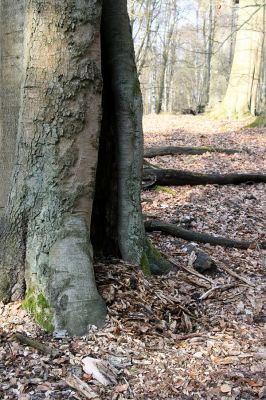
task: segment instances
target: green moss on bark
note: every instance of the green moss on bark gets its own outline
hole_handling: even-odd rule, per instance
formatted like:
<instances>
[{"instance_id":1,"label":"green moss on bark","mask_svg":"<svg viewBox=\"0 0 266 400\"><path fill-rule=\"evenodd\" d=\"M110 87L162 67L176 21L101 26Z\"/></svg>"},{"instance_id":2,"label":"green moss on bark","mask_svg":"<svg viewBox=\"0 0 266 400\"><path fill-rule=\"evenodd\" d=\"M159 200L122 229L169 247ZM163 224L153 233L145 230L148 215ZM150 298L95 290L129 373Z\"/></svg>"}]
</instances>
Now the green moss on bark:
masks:
<instances>
[{"instance_id":1,"label":"green moss on bark","mask_svg":"<svg viewBox=\"0 0 266 400\"><path fill-rule=\"evenodd\" d=\"M142 256L141 263L141 269L146 276L150 276L151 274L151 270L148 258L145 250Z\"/></svg>"},{"instance_id":2,"label":"green moss on bark","mask_svg":"<svg viewBox=\"0 0 266 400\"><path fill-rule=\"evenodd\" d=\"M173 268L172 264L165 258L162 255L152 244L149 240L146 240L145 253L145 254L147 261L150 270L153 275L161 275L169 273Z\"/></svg>"},{"instance_id":3,"label":"green moss on bark","mask_svg":"<svg viewBox=\"0 0 266 400\"><path fill-rule=\"evenodd\" d=\"M266 126L266 115L260 115L262 116L258 116L253 122L246 126L248 128L261 128Z\"/></svg>"},{"instance_id":4,"label":"green moss on bark","mask_svg":"<svg viewBox=\"0 0 266 400\"><path fill-rule=\"evenodd\" d=\"M36 322L48 332L50 333L54 331L53 318L53 313L51 308L48 302L45 297L41 292L37 292L35 288L33 287L29 289L23 302L23 306L30 314L34 316Z\"/></svg>"}]
</instances>

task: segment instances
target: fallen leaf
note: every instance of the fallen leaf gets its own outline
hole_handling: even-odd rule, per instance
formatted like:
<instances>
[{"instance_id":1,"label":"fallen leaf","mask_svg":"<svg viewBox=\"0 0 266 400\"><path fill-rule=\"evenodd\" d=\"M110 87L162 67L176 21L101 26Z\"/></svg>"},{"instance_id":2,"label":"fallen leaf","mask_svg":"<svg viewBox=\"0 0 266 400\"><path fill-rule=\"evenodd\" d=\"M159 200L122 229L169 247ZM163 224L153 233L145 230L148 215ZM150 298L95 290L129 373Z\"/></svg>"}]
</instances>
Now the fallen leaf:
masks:
<instances>
[{"instance_id":1,"label":"fallen leaf","mask_svg":"<svg viewBox=\"0 0 266 400\"><path fill-rule=\"evenodd\" d=\"M223 393L230 393L232 389L230 385L226 384L224 384L220 387L220 391Z\"/></svg>"}]
</instances>

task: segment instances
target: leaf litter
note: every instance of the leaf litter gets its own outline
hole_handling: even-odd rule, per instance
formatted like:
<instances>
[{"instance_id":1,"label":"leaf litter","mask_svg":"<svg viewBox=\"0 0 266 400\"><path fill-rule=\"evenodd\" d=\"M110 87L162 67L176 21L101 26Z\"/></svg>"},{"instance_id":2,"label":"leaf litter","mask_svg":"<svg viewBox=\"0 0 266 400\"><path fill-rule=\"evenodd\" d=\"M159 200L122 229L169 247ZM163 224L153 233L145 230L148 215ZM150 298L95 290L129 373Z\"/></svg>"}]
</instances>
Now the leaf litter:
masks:
<instances>
[{"instance_id":1,"label":"leaf litter","mask_svg":"<svg viewBox=\"0 0 266 400\"><path fill-rule=\"evenodd\" d=\"M36 325L21 307L19 302L0 306L0 399L36 400L41 399L179 399L183 400L196 399L266 399L265 367L266 363L266 253L257 247L246 250L226 249L219 246L193 244L210 255L218 267L216 271L202 277L193 268L191 257L185 249L186 242L157 232L148 235L155 246L170 257L179 266L178 271L163 277L146 277L135 267L116 260L98 260L95 269L98 286L108 306L108 315L106 325L101 331L91 326L88 335L81 338L68 338L63 335L53 338ZM266 197L264 184L251 185L227 186L172 187L170 192L150 190L143 193L142 202L144 213L195 230L242 239L265 240L265 223ZM204 117L180 116L145 117L146 145L206 145L243 148L243 153L235 155L207 154L200 156L184 156L158 157L151 162L162 167L188 169L199 171L242 172L265 171L265 129L242 129L243 121L233 123L210 121ZM235 275L246 277L252 286L238 279L227 271L234 271Z\"/></svg>"}]
</instances>

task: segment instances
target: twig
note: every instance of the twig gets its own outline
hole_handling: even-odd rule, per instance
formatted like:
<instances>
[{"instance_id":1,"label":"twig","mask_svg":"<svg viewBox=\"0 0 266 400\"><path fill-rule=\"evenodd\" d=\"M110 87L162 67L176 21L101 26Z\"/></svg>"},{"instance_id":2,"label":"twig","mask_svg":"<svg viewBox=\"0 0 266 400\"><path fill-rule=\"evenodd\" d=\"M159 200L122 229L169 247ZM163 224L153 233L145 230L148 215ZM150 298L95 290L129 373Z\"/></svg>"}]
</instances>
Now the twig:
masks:
<instances>
[{"instance_id":1,"label":"twig","mask_svg":"<svg viewBox=\"0 0 266 400\"><path fill-rule=\"evenodd\" d=\"M234 284L229 284L225 285L218 285L213 287L199 297L199 300L204 300L208 298L210 294L217 290L221 290L222 291L233 288L237 285Z\"/></svg>"},{"instance_id":2,"label":"twig","mask_svg":"<svg viewBox=\"0 0 266 400\"><path fill-rule=\"evenodd\" d=\"M248 279L231 270L230 268L224 265L221 264L217 266L219 267L219 268L225 271L230 275L234 277L252 287L256 286Z\"/></svg>"},{"instance_id":3,"label":"twig","mask_svg":"<svg viewBox=\"0 0 266 400\"><path fill-rule=\"evenodd\" d=\"M69 375L69 376L64 379L64 380L70 387L74 389L81 394L87 398L85 399L101 400L97 393L92 390L89 385L81 380L81 379L74 375Z\"/></svg>"},{"instance_id":4,"label":"twig","mask_svg":"<svg viewBox=\"0 0 266 400\"><path fill-rule=\"evenodd\" d=\"M200 337L208 338L207 334L201 333L188 333L190 334L181 335L177 335L176 340L177 341L182 341L193 338Z\"/></svg>"},{"instance_id":5,"label":"twig","mask_svg":"<svg viewBox=\"0 0 266 400\"><path fill-rule=\"evenodd\" d=\"M186 308L180 304L179 300L172 296L167 296L163 293L160 291L156 291L155 293L160 299L165 300L173 305L177 304L177 305L185 314L189 315L192 319L196 319L194 315Z\"/></svg>"},{"instance_id":6,"label":"twig","mask_svg":"<svg viewBox=\"0 0 266 400\"><path fill-rule=\"evenodd\" d=\"M184 276L183 279L189 283L189 284L197 286L202 288L209 289L210 285L204 282L200 282L188 276Z\"/></svg>"},{"instance_id":7,"label":"twig","mask_svg":"<svg viewBox=\"0 0 266 400\"><path fill-rule=\"evenodd\" d=\"M208 282L213 286L215 285L213 280L205 276L201 275L195 271L192 270L181 265L182 264L177 264L174 259L168 256L164 253L162 253L172 264L178 268L180 268L192 275L193 275Z\"/></svg>"}]
</instances>

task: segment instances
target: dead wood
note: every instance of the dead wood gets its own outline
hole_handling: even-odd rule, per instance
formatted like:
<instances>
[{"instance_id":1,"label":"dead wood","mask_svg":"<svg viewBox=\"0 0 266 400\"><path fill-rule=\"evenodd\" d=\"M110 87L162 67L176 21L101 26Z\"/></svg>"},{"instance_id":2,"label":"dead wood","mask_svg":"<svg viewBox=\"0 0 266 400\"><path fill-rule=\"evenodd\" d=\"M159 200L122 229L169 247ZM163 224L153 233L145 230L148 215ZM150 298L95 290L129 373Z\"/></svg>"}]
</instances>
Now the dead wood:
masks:
<instances>
[{"instance_id":1,"label":"dead wood","mask_svg":"<svg viewBox=\"0 0 266 400\"><path fill-rule=\"evenodd\" d=\"M147 158L152 158L157 156L172 155L200 155L208 152L215 153L233 154L237 153L241 153L241 150L237 149L226 148L222 148L203 146L196 147L186 146L167 146L163 147L154 147L146 148L144 152L144 157Z\"/></svg>"},{"instance_id":2,"label":"dead wood","mask_svg":"<svg viewBox=\"0 0 266 400\"><path fill-rule=\"evenodd\" d=\"M195 271L191 268L184 267L183 265L179 264L177 264L173 258L166 255L167 254L162 253L176 268L181 269L189 273L190 274L195 276L205 281L206 281L213 286L214 284L213 280L203 275L202 275Z\"/></svg>"},{"instance_id":3,"label":"dead wood","mask_svg":"<svg viewBox=\"0 0 266 400\"><path fill-rule=\"evenodd\" d=\"M227 185L231 184L236 185L244 183L266 183L266 174L252 173L243 174L245 173L218 174L220 173L205 174L187 171L170 169L144 168L143 173L144 188L151 187L155 185L168 186L172 185L176 186L191 185L205 185L210 184Z\"/></svg>"},{"instance_id":4,"label":"dead wood","mask_svg":"<svg viewBox=\"0 0 266 400\"><path fill-rule=\"evenodd\" d=\"M32 339L20 333L14 333L16 334L12 335L11 340L15 340L19 343L26 346L31 347L39 351L44 354L49 355L55 356L57 353L58 352L54 349L34 339Z\"/></svg>"},{"instance_id":5,"label":"dead wood","mask_svg":"<svg viewBox=\"0 0 266 400\"><path fill-rule=\"evenodd\" d=\"M206 299L217 290L222 291L226 291L232 288L235 288L236 286L236 284L234 282L233 284L219 285L213 287L206 292L202 294L199 298L199 300L204 300Z\"/></svg>"},{"instance_id":6,"label":"dead wood","mask_svg":"<svg viewBox=\"0 0 266 400\"><path fill-rule=\"evenodd\" d=\"M183 227L169 223L159 220L150 220L145 222L145 227L148 232L156 231L160 231L185 240L190 241L202 243L208 243L214 246L219 245L225 247L243 249L247 249L256 246L256 243L253 241L240 241L223 237L217 236L213 236L209 234L205 233L201 233L185 229ZM266 247L264 242L257 245L261 248L265 249Z\"/></svg>"},{"instance_id":7,"label":"dead wood","mask_svg":"<svg viewBox=\"0 0 266 400\"><path fill-rule=\"evenodd\" d=\"M93 391L91 387L86 383L76 376L74 375L69 375L68 377L64 378L64 380L67 384L69 386L75 390L80 394L82 395L87 399L101 400L97 393Z\"/></svg>"},{"instance_id":8,"label":"dead wood","mask_svg":"<svg viewBox=\"0 0 266 400\"><path fill-rule=\"evenodd\" d=\"M185 245L185 249L190 256L190 258L191 266L198 272L202 274L206 272L213 272L217 270L217 266L214 260L205 252L190 244L186 246Z\"/></svg>"},{"instance_id":9,"label":"dead wood","mask_svg":"<svg viewBox=\"0 0 266 400\"><path fill-rule=\"evenodd\" d=\"M219 268L223 270L233 277L243 282L252 287L256 286L250 281L250 280L245 277L244 277L238 273L235 272L228 267L224 265L219 265Z\"/></svg>"}]
</instances>

